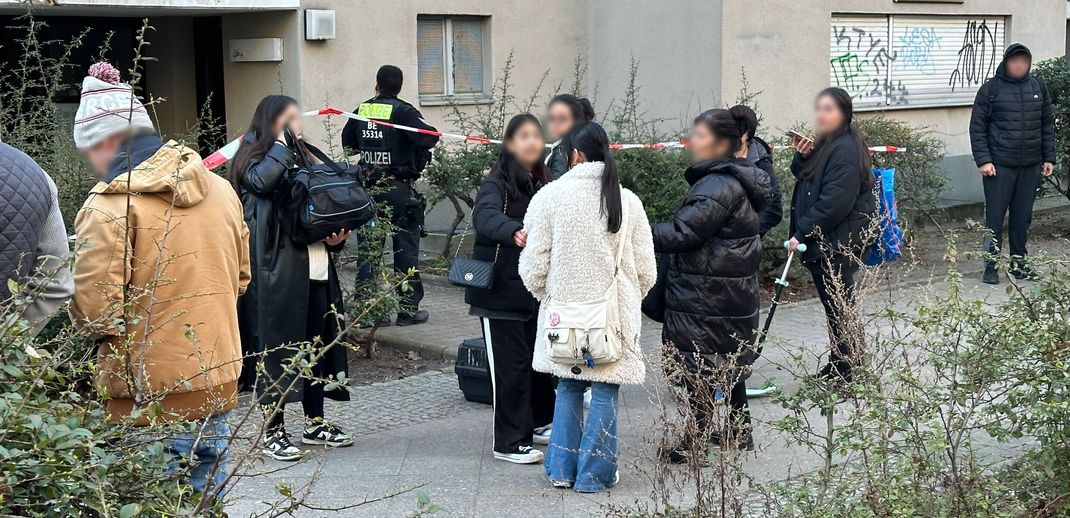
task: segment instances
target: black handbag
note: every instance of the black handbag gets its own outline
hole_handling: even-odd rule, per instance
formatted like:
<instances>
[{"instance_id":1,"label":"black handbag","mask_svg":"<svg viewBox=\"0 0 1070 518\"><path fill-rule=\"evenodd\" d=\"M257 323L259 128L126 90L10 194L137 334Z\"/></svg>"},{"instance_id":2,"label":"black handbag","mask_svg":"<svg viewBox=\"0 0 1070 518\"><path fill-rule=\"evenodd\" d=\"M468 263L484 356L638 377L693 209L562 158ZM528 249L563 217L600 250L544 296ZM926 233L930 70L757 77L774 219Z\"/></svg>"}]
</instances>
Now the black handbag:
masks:
<instances>
[{"instance_id":1,"label":"black handbag","mask_svg":"<svg viewBox=\"0 0 1070 518\"><path fill-rule=\"evenodd\" d=\"M376 212L372 198L363 186L360 167L346 163L336 163L314 146L305 144L309 152L323 163L311 165L302 152L298 152L299 168L290 179L289 189L285 191L283 203L288 215L285 227L292 240L299 243L309 244L318 242L342 230L356 230L374 218Z\"/></svg>"},{"instance_id":2,"label":"black handbag","mask_svg":"<svg viewBox=\"0 0 1070 518\"><path fill-rule=\"evenodd\" d=\"M499 255L501 247L500 243L496 246L494 261L484 261L468 258L459 257L457 254L463 241L463 235L455 251L455 256L451 264L446 278L451 284L461 287L468 287L484 289L489 289L493 287L495 275L495 265ZM503 214L507 213L508 203L508 195L506 195L503 204Z\"/></svg>"}]
</instances>

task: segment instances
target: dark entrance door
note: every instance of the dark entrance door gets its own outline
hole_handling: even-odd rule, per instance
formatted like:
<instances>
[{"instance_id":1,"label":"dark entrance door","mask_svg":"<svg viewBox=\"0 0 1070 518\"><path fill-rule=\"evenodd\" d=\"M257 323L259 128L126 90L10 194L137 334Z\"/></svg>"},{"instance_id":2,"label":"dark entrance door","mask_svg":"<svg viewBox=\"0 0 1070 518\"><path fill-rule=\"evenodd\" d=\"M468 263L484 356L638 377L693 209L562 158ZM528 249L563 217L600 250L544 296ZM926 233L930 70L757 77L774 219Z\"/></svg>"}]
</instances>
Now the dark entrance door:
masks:
<instances>
[{"instance_id":1,"label":"dark entrance door","mask_svg":"<svg viewBox=\"0 0 1070 518\"><path fill-rule=\"evenodd\" d=\"M202 130L199 135L199 150L202 156L206 156L226 144L226 132L225 120L226 114L224 80L224 53L221 17L199 17L193 19L194 45L194 59L196 70L196 99L200 111L199 120Z\"/></svg>"}]
</instances>

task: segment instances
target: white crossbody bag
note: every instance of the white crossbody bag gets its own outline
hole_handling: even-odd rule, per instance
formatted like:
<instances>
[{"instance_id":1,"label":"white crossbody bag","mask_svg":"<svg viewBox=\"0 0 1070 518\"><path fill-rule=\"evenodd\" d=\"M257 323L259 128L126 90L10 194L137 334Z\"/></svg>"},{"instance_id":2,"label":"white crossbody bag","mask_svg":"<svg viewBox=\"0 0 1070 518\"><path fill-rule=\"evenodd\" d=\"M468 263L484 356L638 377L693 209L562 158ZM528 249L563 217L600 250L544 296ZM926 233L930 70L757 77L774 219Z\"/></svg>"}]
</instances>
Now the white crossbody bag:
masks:
<instances>
[{"instance_id":1,"label":"white crossbody bag","mask_svg":"<svg viewBox=\"0 0 1070 518\"><path fill-rule=\"evenodd\" d=\"M572 365L572 374L579 374L581 364L591 368L598 364L614 363L622 358L624 346L624 341L617 288L620 268L626 242L629 238L629 215L626 204L626 200L622 200L622 218L613 277L604 295L598 299L581 302L562 302L549 299L545 302L545 331L549 346L549 359L557 364Z\"/></svg>"}]
</instances>

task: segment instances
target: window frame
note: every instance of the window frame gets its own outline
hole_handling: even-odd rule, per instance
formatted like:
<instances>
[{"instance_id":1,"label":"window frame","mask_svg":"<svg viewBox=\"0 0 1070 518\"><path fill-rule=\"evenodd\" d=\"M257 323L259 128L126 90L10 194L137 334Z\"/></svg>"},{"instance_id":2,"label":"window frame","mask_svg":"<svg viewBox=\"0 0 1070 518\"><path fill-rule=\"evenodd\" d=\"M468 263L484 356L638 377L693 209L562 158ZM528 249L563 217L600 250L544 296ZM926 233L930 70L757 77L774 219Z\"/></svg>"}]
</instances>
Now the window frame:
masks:
<instances>
[{"instance_id":1,"label":"window frame","mask_svg":"<svg viewBox=\"0 0 1070 518\"><path fill-rule=\"evenodd\" d=\"M418 14L417 19L417 24L427 21L436 21L442 23L443 43L443 54L442 58L443 72L443 94L418 94L420 105L427 106L489 104L493 102L493 83L490 40L491 24L491 17L483 15L456 15ZM482 27L482 57L483 91L471 93L455 93L453 38L453 21L459 19L478 21ZM417 44L417 64L420 60L419 47Z\"/></svg>"}]
</instances>

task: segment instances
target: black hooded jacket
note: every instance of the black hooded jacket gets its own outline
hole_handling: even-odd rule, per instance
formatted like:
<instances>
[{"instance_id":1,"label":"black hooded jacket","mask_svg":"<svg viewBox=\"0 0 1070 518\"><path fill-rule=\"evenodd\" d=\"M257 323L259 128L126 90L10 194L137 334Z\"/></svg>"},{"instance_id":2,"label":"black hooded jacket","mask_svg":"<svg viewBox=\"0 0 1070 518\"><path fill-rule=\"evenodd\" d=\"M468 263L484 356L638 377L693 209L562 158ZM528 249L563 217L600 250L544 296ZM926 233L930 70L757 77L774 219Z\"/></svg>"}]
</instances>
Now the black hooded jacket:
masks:
<instances>
[{"instance_id":1,"label":"black hooded jacket","mask_svg":"<svg viewBox=\"0 0 1070 518\"><path fill-rule=\"evenodd\" d=\"M759 213L760 225L760 235L764 236L781 222L783 215L783 197L778 180L775 173L771 146L759 137L755 137L749 142L747 158L752 163L769 175L770 187L769 201Z\"/></svg>"},{"instance_id":2,"label":"black hooded jacket","mask_svg":"<svg viewBox=\"0 0 1070 518\"><path fill-rule=\"evenodd\" d=\"M668 272L665 285L665 310L663 338L683 353L714 354L729 354L737 351L741 340L750 342L758 325L759 297L757 276L761 254L759 212L768 201L770 190L768 176L745 158L696 163L686 170L685 178L692 187L670 222L661 223L652 228L655 251L668 255Z\"/></svg>"},{"instance_id":3,"label":"black hooded jacket","mask_svg":"<svg viewBox=\"0 0 1070 518\"><path fill-rule=\"evenodd\" d=\"M1009 167L1029 167L1045 162L1055 163L1056 159L1056 149L1054 129L1054 115L1051 95L1046 85L1030 73L1021 78L1010 78L1006 72L1006 61L1013 56L1023 54L1032 58L1029 49L1023 45L1016 43L1008 47L994 77L985 82L978 91L974 105L970 125L971 144L975 162L979 166L989 163Z\"/></svg>"},{"instance_id":4,"label":"black hooded jacket","mask_svg":"<svg viewBox=\"0 0 1070 518\"><path fill-rule=\"evenodd\" d=\"M830 149L823 159L812 155L806 159L797 153L791 166L792 172L798 180L794 189L791 203L790 226L791 236L808 246L802 257L803 261L812 263L821 259L824 251L831 250L839 254L859 255L867 244L867 232L875 214L877 204L871 183L866 181L871 172L865 170L858 141L849 134L843 134L829 142ZM806 178L800 176L811 160L824 160L818 164L812 177Z\"/></svg>"}]
</instances>

